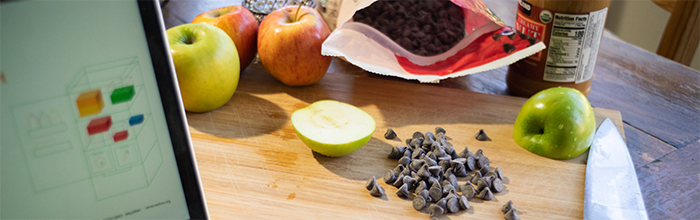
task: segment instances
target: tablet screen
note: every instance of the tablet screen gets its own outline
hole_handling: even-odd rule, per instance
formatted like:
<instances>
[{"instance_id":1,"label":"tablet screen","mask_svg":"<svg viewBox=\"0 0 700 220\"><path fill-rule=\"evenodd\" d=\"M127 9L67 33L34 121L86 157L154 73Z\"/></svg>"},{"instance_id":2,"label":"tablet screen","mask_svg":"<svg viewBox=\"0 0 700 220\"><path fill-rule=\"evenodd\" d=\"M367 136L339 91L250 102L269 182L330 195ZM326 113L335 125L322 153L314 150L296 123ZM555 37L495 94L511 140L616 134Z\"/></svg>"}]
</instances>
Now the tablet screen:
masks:
<instances>
[{"instance_id":1,"label":"tablet screen","mask_svg":"<svg viewBox=\"0 0 700 220\"><path fill-rule=\"evenodd\" d=\"M161 99L137 1L10 1L1 4L0 47L0 68L2 72L0 86L0 140L1 148L0 219L62 218L119 219L125 218L156 219L190 218Z\"/></svg>"}]
</instances>

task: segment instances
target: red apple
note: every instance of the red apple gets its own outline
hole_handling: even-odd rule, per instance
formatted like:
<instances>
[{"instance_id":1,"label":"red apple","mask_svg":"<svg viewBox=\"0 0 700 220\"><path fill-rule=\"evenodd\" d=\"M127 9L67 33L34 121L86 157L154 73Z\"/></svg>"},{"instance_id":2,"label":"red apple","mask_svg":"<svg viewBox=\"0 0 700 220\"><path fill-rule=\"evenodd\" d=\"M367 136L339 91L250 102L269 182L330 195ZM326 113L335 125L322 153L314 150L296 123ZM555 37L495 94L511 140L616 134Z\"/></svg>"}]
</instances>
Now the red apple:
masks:
<instances>
[{"instance_id":1,"label":"red apple","mask_svg":"<svg viewBox=\"0 0 700 220\"><path fill-rule=\"evenodd\" d=\"M260 24L257 47L260 60L269 73L284 84L290 86L300 86L311 85L321 80L327 71L332 58L321 54L322 44L329 35L331 31L320 15L315 9L305 6L288 6L276 10L266 16Z\"/></svg>"},{"instance_id":2,"label":"red apple","mask_svg":"<svg viewBox=\"0 0 700 220\"><path fill-rule=\"evenodd\" d=\"M256 54L257 36L259 26L255 17L249 10L239 5L234 5L215 9L201 13L193 19L192 23L207 23L223 30L233 41L237 49L240 61L241 71L245 70L252 61Z\"/></svg>"}]
</instances>

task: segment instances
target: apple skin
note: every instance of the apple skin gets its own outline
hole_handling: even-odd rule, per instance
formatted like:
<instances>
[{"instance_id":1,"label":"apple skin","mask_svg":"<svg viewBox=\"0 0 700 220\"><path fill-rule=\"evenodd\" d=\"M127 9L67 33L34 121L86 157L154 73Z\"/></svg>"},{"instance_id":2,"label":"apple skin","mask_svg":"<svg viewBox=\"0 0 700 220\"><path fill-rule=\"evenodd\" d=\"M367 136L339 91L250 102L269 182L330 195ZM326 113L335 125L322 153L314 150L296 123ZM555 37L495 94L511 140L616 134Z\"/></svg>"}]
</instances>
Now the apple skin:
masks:
<instances>
[{"instance_id":1,"label":"apple skin","mask_svg":"<svg viewBox=\"0 0 700 220\"><path fill-rule=\"evenodd\" d=\"M241 72L247 68L253 60L257 52L257 37L259 25L255 17L249 10L242 6L238 5L234 5L215 9L201 13L193 19L192 23L207 23L222 29L233 41L237 49L240 60Z\"/></svg>"},{"instance_id":2,"label":"apple skin","mask_svg":"<svg viewBox=\"0 0 700 220\"><path fill-rule=\"evenodd\" d=\"M307 147L320 154L331 157L337 157L347 155L360 149L370 140L375 129L376 123L370 115L358 108L349 104L331 100L321 100L294 112L291 117L292 124L298 136Z\"/></svg>"},{"instance_id":3,"label":"apple skin","mask_svg":"<svg viewBox=\"0 0 700 220\"><path fill-rule=\"evenodd\" d=\"M213 110L222 106L230 100L238 85L240 70L239 58L235 45L225 32L214 26L202 23L185 24L170 28L166 32L185 109L191 112L204 112Z\"/></svg>"},{"instance_id":4,"label":"apple skin","mask_svg":"<svg viewBox=\"0 0 700 220\"><path fill-rule=\"evenodd\" d=\"M266 16L261 23L258 35L257 47L260 60L268 72L274 77L286 85L291 86L303 86L313 84L321 80L326 73L331 62L332 58L321 54L322 44L331 32L325 22L317 11L312 8L306 6L302 6L298 15L298 21L293 21L289 19L295 15L298 6L288 6L276 10Z\"/></svg>"},{"instance_id":5,"label":"apple skin","mask_svg":"<svg viewBox=\"0 0 700 220\"><path fill-rule=\"evenodd\" d=\"M593 109L584 95L575 89L563 87L556 87L541 91L533 96L524 103L516 119L513 130L513 137L517 144L523 148L538 155L553 159L570 159L579 156L588 149L593 141L596 124Z\"/></svg>"},{"instance_id":6,"label":"apple skin","mask_svg":"<svg viewBox=\"0 0 700 220\"><path fill-rule=\"evenodd\" d=\"M301 139L304 144L315 152L325 156L332 157L338 157L347 155L360 149L372 138L372 133L367 136L354 142L343 144L331 144L321 143L308 138L301 134L297 130L297 136Z\"/></svg>"}]
</instances>

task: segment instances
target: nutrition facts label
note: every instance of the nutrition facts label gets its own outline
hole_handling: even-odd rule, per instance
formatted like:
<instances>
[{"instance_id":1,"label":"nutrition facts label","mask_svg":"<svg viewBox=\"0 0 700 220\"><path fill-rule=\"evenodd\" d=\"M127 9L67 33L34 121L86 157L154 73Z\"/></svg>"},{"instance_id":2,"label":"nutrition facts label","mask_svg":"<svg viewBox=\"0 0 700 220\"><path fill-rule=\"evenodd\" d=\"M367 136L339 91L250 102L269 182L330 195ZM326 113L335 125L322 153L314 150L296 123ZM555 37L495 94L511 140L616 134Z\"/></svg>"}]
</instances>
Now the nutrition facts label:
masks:
<instances>
[{"instance_id":1,"label":"nutrition facts label","mask_svg":"<svg viewBox=\"0 0 700 220\"><path fill-rule=\"evenodd\" d=\"M593 70L607 12L607 8L587 14L567 14L555 13L553 23L544 73L543 79L547 81L558 82L572 82L579 83L589 80L593 74Z\"/></svg>"}]
</instances>

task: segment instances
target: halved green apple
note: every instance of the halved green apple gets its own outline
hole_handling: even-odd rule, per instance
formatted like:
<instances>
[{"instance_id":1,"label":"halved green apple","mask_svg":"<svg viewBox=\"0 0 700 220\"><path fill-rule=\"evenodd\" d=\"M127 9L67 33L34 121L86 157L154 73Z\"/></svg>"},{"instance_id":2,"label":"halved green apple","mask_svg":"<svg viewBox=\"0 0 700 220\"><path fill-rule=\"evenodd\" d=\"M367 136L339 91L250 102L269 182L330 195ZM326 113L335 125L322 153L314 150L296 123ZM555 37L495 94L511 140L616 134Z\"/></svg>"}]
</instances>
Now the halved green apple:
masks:
<instances>
[{"instance_id":1,"label":"halved green apple","mask_svg":"<svg viewBox=\"0 0 700 220\"><path fill-rule=\"evenodd\" d=\"M298 136L309 148L318 153L326 156L335 157L347 155L360 149L369 141L375 129L375 121L371 116L362 110L349 104L331 100L322 100L314 103L305 108L299 109L292 114L291 119Z\"/></svg>"}]
</instances>

